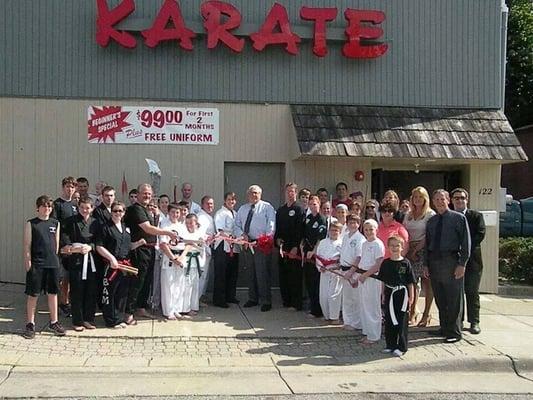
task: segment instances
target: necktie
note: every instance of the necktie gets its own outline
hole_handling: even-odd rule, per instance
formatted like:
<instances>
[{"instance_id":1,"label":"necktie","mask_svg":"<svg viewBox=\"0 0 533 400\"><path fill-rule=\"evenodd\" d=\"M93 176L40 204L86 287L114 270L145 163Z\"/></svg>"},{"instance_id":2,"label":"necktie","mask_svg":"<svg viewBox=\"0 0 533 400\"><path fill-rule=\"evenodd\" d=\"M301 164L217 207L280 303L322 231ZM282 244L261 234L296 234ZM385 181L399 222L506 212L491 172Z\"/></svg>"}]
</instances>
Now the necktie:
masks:
<instances>
[{"instance_id":1,"label":"necktie","mask_svg":"<svg viewBox=\"0 0 533 400\"><path fill-rule=\"evenodd\" d=\"M435 239L433 249L435 252L440 253L441 242L443 225L443 217L440 213L438 216L438 221L436 227L435 235Z\"/></svg>"},{"instance_id":2,"label":"necktie","mask_svg":"<svg viewBox=\"0 0 533 400\"><path fill-rule=\"evenodd\" d=\"M247 216L244 227L244 233L247 234L249 233L251 222L253 216L255 205L256 204L252 204Z\"/></svg>"}]
</instances>

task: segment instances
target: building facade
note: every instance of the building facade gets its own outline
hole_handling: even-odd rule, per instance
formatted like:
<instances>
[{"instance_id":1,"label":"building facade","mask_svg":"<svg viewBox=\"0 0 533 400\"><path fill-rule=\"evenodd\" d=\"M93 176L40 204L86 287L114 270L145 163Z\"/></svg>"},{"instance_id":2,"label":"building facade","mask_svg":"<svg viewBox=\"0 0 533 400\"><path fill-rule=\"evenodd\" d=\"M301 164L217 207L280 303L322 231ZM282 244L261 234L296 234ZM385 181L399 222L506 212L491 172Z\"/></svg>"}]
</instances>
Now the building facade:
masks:
<instances>
[{"instance_id":1,"label":"building facade","mask_svg":"<svg viewBox=\"0 0 533 400\"><path fill-rule=\"evenodd\" d=\"M486 211L498 211L501 164L527 159L502 112L506 12L500 0L408 0L397 2L381 0L282 0L213 2L162 0L51 0L44 2L23 0L0 3L0 24L3 30L0 47L0 177L6 202L1 209L0 281L23 281L22 254L22 225L32 215L34 198L45 192L57 197L62 176L86 176L92 183L102 179L119 188L124 173L130 187L149 179L145 158L156 160L162 171L161 192L171 193L175 184L193 182L195 201L208 192L221 204L224 191L235 190L242 201L246 187L255 182L264 187L264 197L276 206L282 201L282 185L289 180L313 189L324 186L332 191L337 181L347 182L350 191L363 191L367 197L378 197L391 187L406 197L412 187L422 184L431 189L462 185L471 192L471 207ZM218 110L217 144L128 144L88 140L88 112L103 106ZM487 212L488 231L483 250L486 267L481 290L497 291L498 221Z\"/></svg>"}]
</instances>

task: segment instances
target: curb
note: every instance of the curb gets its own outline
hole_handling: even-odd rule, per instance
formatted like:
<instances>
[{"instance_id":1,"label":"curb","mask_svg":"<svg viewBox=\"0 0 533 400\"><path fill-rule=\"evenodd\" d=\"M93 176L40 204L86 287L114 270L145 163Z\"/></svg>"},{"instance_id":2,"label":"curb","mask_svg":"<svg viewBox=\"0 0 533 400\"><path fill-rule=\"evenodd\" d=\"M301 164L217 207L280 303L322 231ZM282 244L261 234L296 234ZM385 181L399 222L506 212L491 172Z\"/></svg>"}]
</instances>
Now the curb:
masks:
<instances>
[{"instance_id":1,"label":"curb","mask_svg":"<svg viewBox=\"0 0 533 400\"><path fill-rule=\"evenodd\" d=\"M518 297L533 297L533 286L525 285L498 285L498 295Z\"/></svg>"}]
</instances>

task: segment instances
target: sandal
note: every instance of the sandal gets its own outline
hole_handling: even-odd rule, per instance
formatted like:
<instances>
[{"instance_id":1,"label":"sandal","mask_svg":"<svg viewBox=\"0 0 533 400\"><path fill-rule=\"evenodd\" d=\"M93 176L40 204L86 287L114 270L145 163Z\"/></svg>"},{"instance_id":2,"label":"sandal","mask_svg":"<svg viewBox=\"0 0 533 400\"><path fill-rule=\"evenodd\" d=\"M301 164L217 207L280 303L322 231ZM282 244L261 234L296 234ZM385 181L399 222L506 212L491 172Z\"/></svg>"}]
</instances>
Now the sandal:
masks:
<instances>
[{"instance_id":1,"label":"sandal","mask_svg":"<svg viewBox=\"0 0 533 400\"><path fill-rule=\"evenodd\" d=\"M417 325L417 327L427 327L430 323L432 319L432 318L431 314L430 314L426 316L422 316L421 320L420 321Z\"/></svg>"},{"instance_id":2,"label":"sandal","mask_svg":"<svg viewBox=\"0 0 533 400\"><path fill-rule=\"evenodd\" d=\"M132 326L137 325L137 320L134 319L133 315L131 315L126 319L125 323L128 325Z\"/></svg>"}]
</instances>

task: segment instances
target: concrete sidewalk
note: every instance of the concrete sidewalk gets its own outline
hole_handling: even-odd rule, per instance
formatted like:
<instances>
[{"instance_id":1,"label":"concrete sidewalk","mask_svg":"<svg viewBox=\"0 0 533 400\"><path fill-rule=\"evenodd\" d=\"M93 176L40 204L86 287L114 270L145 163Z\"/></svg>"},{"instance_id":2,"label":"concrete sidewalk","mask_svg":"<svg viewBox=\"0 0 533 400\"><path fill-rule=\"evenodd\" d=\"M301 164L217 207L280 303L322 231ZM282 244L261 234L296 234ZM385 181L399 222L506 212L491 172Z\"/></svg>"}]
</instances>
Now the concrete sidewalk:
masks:
<instances>
[{"instance_id":1,"label":"concrete sidewalk","mask_svg":"<svg viewBox=\"0 0 533 400\"><path fill-rule=\"evenodd\" d=\"M307 317L301 312L287 311L275 303L272 312L262 313L256 308L246 309L233 305L228 310L208 306L192 321L143 320L136 326L119 330L102 328L81 333L68 332L67 337L59 338L43 332L38 334L34 340L27 340L19 336L25 323L23 286L4 284L0 286L0 397L115 396L146 395L225 395L361 392L454 392L533 393L533 352L529 344L533 342L533 299L482 295L482 334L475 336L465 333L464 340L455 344L443 344L441 340L428 335L427 329L415 328L410 330L410 351L400 359L381 353L383 343L368 347L358 345L358 335ZM46 326L48 314L41 310L37 320L38 329ZM39 310L47 308L43 297ZM241 301L246 299L245 293L240 293ZM69 328L69 321L62 320L65 326ZM100 316L97 324L103 326Z\"/></svg>"}]
</instances>

